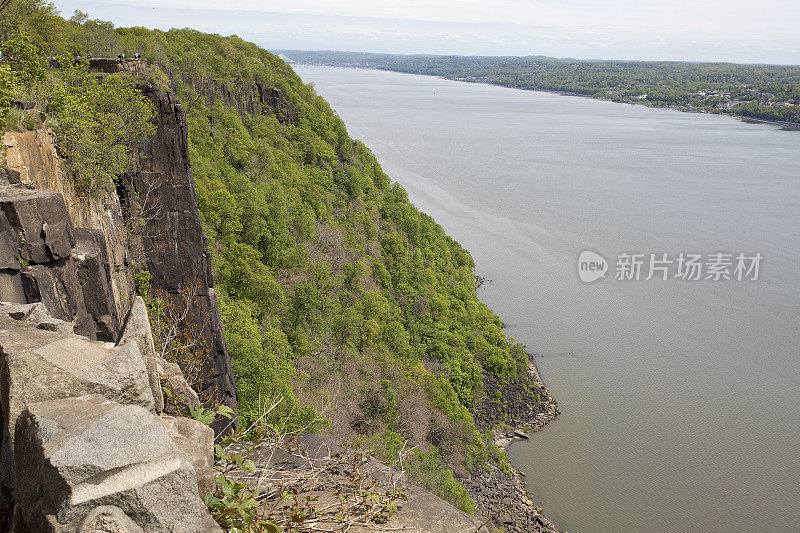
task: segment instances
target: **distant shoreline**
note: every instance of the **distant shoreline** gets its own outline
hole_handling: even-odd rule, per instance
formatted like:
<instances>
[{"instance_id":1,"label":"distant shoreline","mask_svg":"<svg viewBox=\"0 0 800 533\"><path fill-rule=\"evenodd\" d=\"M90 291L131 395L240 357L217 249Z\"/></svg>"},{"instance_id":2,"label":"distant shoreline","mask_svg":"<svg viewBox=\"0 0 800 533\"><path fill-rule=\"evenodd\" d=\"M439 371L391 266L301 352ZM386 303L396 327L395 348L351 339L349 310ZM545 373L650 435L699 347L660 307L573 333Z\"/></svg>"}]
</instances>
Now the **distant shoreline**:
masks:
<instances>
[{"instance_id":1,"label":"distant shoreline","mask_svg":"<svg viewBox=\"0 0 800 533\"><path fill-rule=\"evenodd\" d=\"M687 113L726 116L738 119L745 122L764 123L777 125L800 131L800 123L759 118L735 114L722 111L716 113L701 109L691 109L684 107L664 105L665 106L651 105L646 102L619 102L606 98L568 91L537 88L515 87L483 81L473 81L457 77L450 77L433 74L427 74L407 72L385 68L370 66L349 65L345 64L335 65L321 63L293 61L289 65L299 65L320 67L347 68L366 70L372 70L430 77L451 81L466 83L487 85L524 91L536 91L567 96L576 96L619 104L636 105L656 109L668 109Z\"/></svg>"}]
</instances>

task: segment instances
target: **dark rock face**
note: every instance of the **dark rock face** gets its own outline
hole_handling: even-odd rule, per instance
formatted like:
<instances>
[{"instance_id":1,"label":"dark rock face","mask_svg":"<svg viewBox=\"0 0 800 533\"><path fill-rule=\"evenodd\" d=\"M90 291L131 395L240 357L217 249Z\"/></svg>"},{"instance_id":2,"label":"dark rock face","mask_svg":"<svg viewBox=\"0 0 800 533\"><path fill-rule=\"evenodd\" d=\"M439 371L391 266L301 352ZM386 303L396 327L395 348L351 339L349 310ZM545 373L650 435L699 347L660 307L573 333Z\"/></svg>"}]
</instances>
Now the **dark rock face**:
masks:
<instances>
[{"instance_id":1,"label":"dark rock face","mask_svg":"<svg viewBox=\"0 0 800 533\"><path fill-rule=\"evenodd\" d=\"M0 300L17 303L43 302L54 318L72 323L77 333L95 339L95 328L87 311L72 255L72 249L74 244L73 227L61 194L49 191L31 191L15 186L0 186L0 263Z\"/></svg>"},{"instance_id":2,"label":"dark rock face","mask_svg":"<svg viewBox=\"0 0 800 533\"><path fill-rule=\"evenodd\" d=\"M213 279L198 209L188 153L188 130L185 111L173 96L152 85L139 86L155 107L157 132L141 149L141 171L121 177L118 192L131 213L135 208L136 198L155 198L159 205L154 210L157 215L145 220L140 237L146 260L146 268L151 274L151 288L178 300L186 287L195 286L196 304L189 319L202 326L204 333L203 343L209 352L203 379L203 396L213 396L231 406L235 405L236 393L231 366L213 291Z\"/></svg>"},{"instance_id":3,"label":"dark rock face","mask_svg":"<svg viewBox=\"0 0 800 533\"><path fill-rule=\"evenodd\" d=\"M0 185L21 185L21 177L19 172L12 169L2 168L0 171Z\"/></svg>"},{"instance_id":4,"label":"dark rock face","mask_svg":"<svg viewBox=\"0 0 800 533\"><path fill-rule=\"evenodd\" d=\"M106 256L106 247L102 231L79 228L74 228L75 246L71 254L75 263L79 283L81 287L86 308L93 323L97 339L108 342L116 342L116 334L120 328L119 319L113 297L110 274L108 267L109 262Z\"/></svg>"},{"instance_id":5,"label":"dark rock face","mask_svg":"<svg viewBox=\"0 0 800 533\"><path fill-rule=\"evenodd\" d=\"M230 83L218 80L206 80L200 81L194 80L192 84L199 93L206 97L209 103L219 101L223 104L236 110L243 119L248 115L274 114L282 124L294 124L296 120L294 110L290 103L279 89L267 86L259 82L240 80L235 83Z\"/></svg>"}]
</instances>

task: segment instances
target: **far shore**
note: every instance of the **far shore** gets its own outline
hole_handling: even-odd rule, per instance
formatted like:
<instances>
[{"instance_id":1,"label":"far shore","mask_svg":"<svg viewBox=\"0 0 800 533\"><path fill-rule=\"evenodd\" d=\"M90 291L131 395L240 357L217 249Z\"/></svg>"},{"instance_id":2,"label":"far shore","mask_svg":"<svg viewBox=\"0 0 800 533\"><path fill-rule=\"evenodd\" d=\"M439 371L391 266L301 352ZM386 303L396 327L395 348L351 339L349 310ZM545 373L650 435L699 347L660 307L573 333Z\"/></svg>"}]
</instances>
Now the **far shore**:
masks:
<instances>
[{"instance_id":1,"label":"far shore","mask_svg":"<svg viewBox=\"0 0 800 533\"><path fill-rule=\"evenodd\" d=\"M697 109L667 105L652 105L647 102L617 102L612 99L568 91L537 88L515 87L508 86L497 83L491 83L484 81L476 81L455 77L442 76L433 74L424 74L407 72L385 68L344 64L338 65L294 61L290 64L323 67L348 68L367 70L377 70L412 75L436 77L440 79L459 82L488 85L525 91L536 91L567 96L575 96L621 104L636 105L657 109L667 109L689 113L727 116L747 122L773 124L787 127L792 130L800 131L800 123L759 118L736 114L723 111L715 112L703 109Z\"/></svg>"}]
</instances>

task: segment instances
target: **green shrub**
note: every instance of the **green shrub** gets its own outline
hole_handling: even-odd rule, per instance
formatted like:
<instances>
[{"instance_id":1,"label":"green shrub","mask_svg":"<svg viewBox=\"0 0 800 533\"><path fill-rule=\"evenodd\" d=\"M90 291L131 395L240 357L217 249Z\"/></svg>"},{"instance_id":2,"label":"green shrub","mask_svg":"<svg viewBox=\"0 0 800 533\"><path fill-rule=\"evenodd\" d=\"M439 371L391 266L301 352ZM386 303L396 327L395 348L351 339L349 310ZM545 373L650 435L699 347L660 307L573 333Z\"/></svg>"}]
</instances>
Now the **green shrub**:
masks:
<instances>
[{"instance_id":1,"label":"green shrub","mask_svg":"<svg viewBox=\"0 0 800 533\"><path fill-rule=\"evenodd\" d=\"M16 108L10 108L5 111L6 114L5 119L5 131L20 132L25 131L25 127L23 125L23 110Z\"/></svg>"},{"instance_id":2,"label":"green shrub","mask_svg":"<svg viewBox=\"0 0 800 533\"><path fill-rule=\"evenodd\" d=\"M446 467L442 461L437 449L433 448L430 453L426 454L420 451L416 451L407 466L407 472L412 482L426 489L470 515L475 513L475 501L470 498L466 490L455 480L452 470Z\"/></svg>"},{"instance_id":3,"label":"green shrub","mask_svg":"<svg viewBox=\"0 0 800 533\"><path fill-rule=\"evenodd\" d=\"M60 146L65 154L70 168L76 176L79 188L90 193L96 193L110 186L114 177L133 168L136 164L137 146L156 131L152 122L155 112L151 103L133 86L118 75L112 75L100 80L93 76L90 81L83 79L78 85L65 87L55 105Z\"/></svg>"}]
</instances>

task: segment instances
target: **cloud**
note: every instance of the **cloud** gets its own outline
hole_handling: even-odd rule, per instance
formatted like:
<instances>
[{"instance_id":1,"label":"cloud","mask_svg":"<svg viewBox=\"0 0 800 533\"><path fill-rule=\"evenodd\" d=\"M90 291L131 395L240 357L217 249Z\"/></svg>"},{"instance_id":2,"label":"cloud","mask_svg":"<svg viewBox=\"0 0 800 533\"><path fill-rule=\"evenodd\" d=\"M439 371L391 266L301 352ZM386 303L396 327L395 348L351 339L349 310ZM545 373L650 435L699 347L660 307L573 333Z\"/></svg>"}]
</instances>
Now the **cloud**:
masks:
<instances>
[{"instance_id":1,"label":"cloud","mask_svg":"<svg viewBox=\"0 0 800 533\"><path fill-rule=\"evenodd\" d=\"M239 35L270 48L342 49L373 52L509 55L548 55L585 58L701 60L800 64L800 34L793 25L800 17L800 2L763 0L755 10L751 2L712 0L702 2L641 0L563 0L558 3L536 0L411 0L393 3L358 0L304 0L260 2L249 0L226 4L204 0L55 0L58 7L68 14L76 8L89 11L92 16L111 20L119 25L140 25L163 28L192 26L203 31Z\"/></svg>"}]
</instances>

